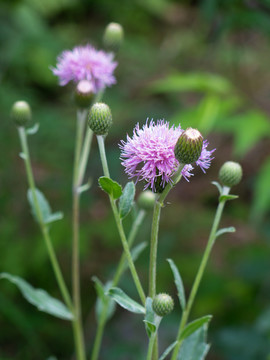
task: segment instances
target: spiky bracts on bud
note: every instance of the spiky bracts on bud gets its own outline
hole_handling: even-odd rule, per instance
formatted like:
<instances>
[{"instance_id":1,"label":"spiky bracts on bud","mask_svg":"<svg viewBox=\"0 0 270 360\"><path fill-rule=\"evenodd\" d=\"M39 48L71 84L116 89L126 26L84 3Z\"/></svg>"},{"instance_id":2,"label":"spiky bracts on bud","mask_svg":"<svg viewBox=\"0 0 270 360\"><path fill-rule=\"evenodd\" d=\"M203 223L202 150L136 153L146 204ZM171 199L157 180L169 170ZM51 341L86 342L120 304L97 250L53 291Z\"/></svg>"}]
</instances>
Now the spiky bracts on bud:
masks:
<instances>
[{"instance_id":1,"label":"spiky bracts on bud","mask_svg":"<svg viewBox=\"0 0 270 360\"><path fill-rule=\"evenodd\" d=\"M219 178L223 185L230 187L236 185L241 181L242 177L242 168L240 164L236 162L230 161L224 163L220 169L219 174Z\"/></svg>"},{"instance_id":2,"label":"spiky bracts on bud","mask_svg":"<svg viewBox=\"0 0 270 360\"><path fill-rule=\"evenodd\" d=\"M88 117L88 124L91 130L97 135L106 135L108 132L112 124L112 115L109 106L104 103L95 103L90 109Z\"/></svg>"},{"instance_id":3,"label":"spiky bracts on bud","mask_svg":"<svg viewBox=\"0 0 270 360\"><path fill-rule=\"evenodd\" d=\"M31 118L31 109L28 103L24 101L18 101L14 103L11 110L11 116L13 120L17 126L25 126L30 122Z\"/></svg>"},{"instance_id":4,"label":"spiky bracts on bud","mask_svg":"<svg viewBox=\"0 0 270 360\"><path fill-rule=\"evenodd\" d=\"M152 191L148 190L144 190L140 195L138 199L138 206L142 209L147 211L148 210L152 210L154 207L156 199L156 196Z\"/></svg>"},{"instance_id":5,"label":"spiky bracts on bud","mask_svg":"<svg viewBox=\"0 0 270 360\"><path fill-rule=\"evenodd\" d=\"M174 306L174 302L171 296L165 293L160 293L154 297L152 305L154 311L158 316L162 317L168 314L173 311Z\"/></svg>"},{"instance_id":6,"label":"spiky bracts on bud","mask_svg":"<svg viewBox=\"0 0 270 360\"><path fill-rule=\"evenodd\" d=\"M79 108L87 108L91 103L93 99L94 95L94 89L93 85L90 81L86 80L82 80L77 84L74 95L74 99L76 104Z\"/></svg>"},{"instance_id":7,"label":"spiky bracts on bud","mask_svg":"<svg viewBox=\"0 0 270 360\"><path fill-rule=\"evenodd\" d=\"M117 52L119 49L123 41L124 33L122 26L120 24L111 22L113 23L108 24L105 30L103 38L103 42L106 49L110 51Z\"/></svg>"},{"instance_id":8,"label":"spiky bracts on bud","mask_svg":"<svg viewBox=\"0 0 270 360\"><path fill-rule=\"evenodd\" d=\"M174 153L176 158L180 163L185 164L189 164L193 163L198 160L201 154L203 146L203 138L200 132L196 129L191 128L187 128L180 136L178 139L174 149Z\"/></svg>"}]
</instances>

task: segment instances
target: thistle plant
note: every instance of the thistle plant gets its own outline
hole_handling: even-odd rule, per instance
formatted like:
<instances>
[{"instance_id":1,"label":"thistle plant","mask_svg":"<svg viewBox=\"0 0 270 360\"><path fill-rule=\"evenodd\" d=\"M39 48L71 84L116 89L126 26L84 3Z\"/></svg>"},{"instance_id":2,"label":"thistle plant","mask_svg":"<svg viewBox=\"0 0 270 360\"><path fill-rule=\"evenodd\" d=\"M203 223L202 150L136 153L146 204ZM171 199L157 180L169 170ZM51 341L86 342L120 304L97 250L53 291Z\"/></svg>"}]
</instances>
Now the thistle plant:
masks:
<instances>
[{"instance_id":1,"label":"thistle plant","mask_svg":"<svg viewBox=\"0 0 270 360\"><path fill-rule=\"evenodd\" d=\"M27 127L31 118L30 105L22 100L17 102L12 106L11 116L18 129L22 152L20 156L24 162L29 189L27 194L32 213L40 228L52 267L63 301L53 298L43 290L34 288L24 280L14 275L3 273L0 276L16 284L26 299L40 310L60 318L71 322L74 340L74 350L77 360L99 360L106 324L113 315L116 304L142 317L149 342L145 355L145 360L162 360L171 356L171 360L186 360L193 353L197 354L195 360L205 358L210 346L205 342L208 324L212 315L203 315L198 319L190 321L193 306L214 244L218 236L236 230L232 228L218 229L224 207L226 202L238 197L230 194L231 187L237 185L242 177L241 165L232 161L227 162L220 168L219 177L221 184L214 182L219 192L218 204L210 234L189 295L186 297L185 288L178 267L172 259L168 260L176 286L179 303L174 301L171 295L164 292L157 294L157 259L160 217L162 208L166 211L166 198L175 186L181 186L181 179L192 182L193 170L197 165L205 174L212 162L215 149L208 149L209 144L197 129L189 128L185 130L178 126L170 126L166 120L147 120L144 125L136 124L132 137L127 136L126 140L119 140L120 160L130 181L124 187L111 177L107 159L105 141L114 123L110 106L102 102L103 94L107 87L116 83L114 72L117 65L114 53L96 49L90 45L76 47L72 50L64 51L58 58L56 67L51 69L58 78L61 86L72 83L74 100L77 110L77 116L72 181L71 265L71 289L66 285L67 281L62 272L53 245L53 232L49 225L64 216L61 212L53 213L49 204L44 195L37 187L31 163L28 138L39 130L36 125L31 128ZM80 201L82 194L90 189L90 182L85 180L87 164L94 135L97 139L103 173L99 178L97 186L107 194L118 234L123 250L115 272L104 285L96 275L92 274L97 294L96 314L97 320L96 330L94 339L85 339L84 326L84 315L81 309L80 268ZM152 212L152 227L149 235L148 289L144 288L144 284L135 265L138 257L148 244L142 243L134 244L138 230L149 212ZM166 321L166 315L179 305L182 312L179 322L179 328L174 340L161 354L158 343L158 332L162 321ZM123 38L123 28L118 24L112 23L106 29L104 36L104 45L108 49L115 51L119 49ZM133 299L122 289L118 287L121 278L126 269L130 271L137 294L137 299ZM136 212L128 234L124 221L131 211ZM136 185L142 181L144 190L135 199Z\"/></svg>"}]
</instances>

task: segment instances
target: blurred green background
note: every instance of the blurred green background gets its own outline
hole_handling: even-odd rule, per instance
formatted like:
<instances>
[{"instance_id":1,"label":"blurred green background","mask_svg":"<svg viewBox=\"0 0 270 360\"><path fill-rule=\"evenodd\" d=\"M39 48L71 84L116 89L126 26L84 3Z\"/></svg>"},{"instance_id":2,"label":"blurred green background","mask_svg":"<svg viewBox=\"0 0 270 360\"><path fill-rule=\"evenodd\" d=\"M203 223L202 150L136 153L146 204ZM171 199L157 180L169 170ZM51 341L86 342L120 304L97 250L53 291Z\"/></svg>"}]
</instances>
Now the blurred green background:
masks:
<instances>
[{"instance_id":1,"label":"blurred green background","mask_svg":"<svg viewBox=\"0 0 270 360\"><path fill-rule=\"evenodd\" d=\"M36 287L43 288L56 297L60 297L38 227L32 219L26 197L27 184L16 131L8 116L14 100L26 100L31 104L35 121L40 124L40 131L29 139L37 186L46 194L54 210L63 210L65 218L52 226L51 233L66 280L70 280L70 264L71 174L76 113L72 99L72 86L59 87L49 67L55 66L57 56L61 51L89 42L100 49L105 26L112 21L121 23L125 30L125 41L117 57L117 84L106 91L104 99L112 109L114 125L107 139L107 150L112 177L125 185L127 181L119 160L119 141L126 138L137 122L144 123L146 118L165 119L176 124L198 127L210 142L209 148L216 148L215 159L206 175L197 170L190 183L183 181L172 193L162 213L158 265L158 290L169 292L177 300L172 275L165 258L172 257L181 271L187 293L190 289L209 231L217 203L217 189L209 183L216 180L220 166L227 160L240 161L245 174L242 183L232 190L241 198L226 205L222 226L235 226L238 232L224 235L217 241L192 314L193 318L210 313L214 315L209 331L210 352L207 360L270 360L270 125L269 119L270 105L270 0L199 0L187 1L145 0L80 0L0 0L0 107L1 111L0 134L1 153L0 162L0 270L21 276ZM95 140L86 173L93 179L93 186L82 198L81 257L82 293L87 348L91 351L95 325L94 303L96 295L91 277L96 274L103 282L110 277L122 252L107 197L97 186L97 179L102 173ZM59 359L70 359L73 347L71 325L40 312L24 301L16 288L4 280L0 284L0 359L46 359L53 354ZM142 319L119 309L108 325L100 359L144 360L147 342ZM178 307L162 324L160 346L164 348L174 341L180 315ZM136 263L146 289L148 248ZM120 285L127 293L137 298L128 272ZM139 241L149 241L150 213L138 236ZM125 222L127 230L131 222L128 218Z\"/></svg>"}]
</instances>

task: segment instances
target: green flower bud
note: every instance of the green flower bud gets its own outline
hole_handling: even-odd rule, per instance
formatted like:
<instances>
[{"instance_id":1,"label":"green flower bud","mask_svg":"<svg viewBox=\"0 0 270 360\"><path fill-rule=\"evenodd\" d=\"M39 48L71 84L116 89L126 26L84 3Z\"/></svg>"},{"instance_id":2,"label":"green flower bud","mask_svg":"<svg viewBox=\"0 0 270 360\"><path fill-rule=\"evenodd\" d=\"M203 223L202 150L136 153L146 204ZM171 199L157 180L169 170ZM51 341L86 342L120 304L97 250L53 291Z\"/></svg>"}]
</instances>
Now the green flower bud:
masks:
<instances>
[{"instance_id":1,"label":"green flower bud","mask_svg":"<svg viewBox=\"0 0 270 360\"><path fill-rule=\"evenodd\" d=\"M158 316L162 317L168 314L173 311L174 306L174 302L171 296L165 293L160 293L154 297L152 305L154 311Z\"/></svg>"},{"instance_id":2,"label":"green flower bud","mask_svg":"<svg viewBox=\"0 0 270 360\"><path fill-rule=\"evenodd\" d=\"M11 110L11 116L13 120L17 126L25 126L30 122L31 118L31 109L28 103L24 101L18 101L14 103Z\"/></svg>"},{"instance_id":3,"label":"green flower bud","mask_svg":"<svg viewBox=\"0 0 270 360\"><path fill-rule=\"evenodd\" d=\"M112 124L112 115L109 106L104 103L95 103L90 109L88 117L88 124L91 130L97 135L105 135L109 132L108 131Z\"/></svg>"},{"instance_id":4,"label":"green flower bud","mask_svg":"<svg viewBox=\"0 0 270 360\"><path fill-rule=\"evenodd\" d=\"M178 139L174 149L175 156L178 161L183 164L190 164L198 160L201 154L203 143L203 138L201 134L197 129L189 128L188 127L181 135Z\"/></svg>"},{"instance_id":5,"label":"green flower bud","mask_svg":"<svg viewBox=\"0 0 270 360\"><path fill-rule=\"evenodd\" d=\"M224 163L220 169L219 174L219 178L223 185L230 187L231 187L238 184L241 180L242 176L242 168L240 164L232 161L229 161Z\"/></svg>"},{"instance_id":6,"label":"green flower bud","mask_svg":"<svg viewBox=\"0 0 270 360\"><path fill-rule=\"evenodd\" d=\"M124 34L123 29L121 25L117 23L111 23L107 25L107 26L104 33L103 41L105 48L106 48L110 51L117 52L119 49L123 41Z\"/></svg>"},{"instance_id":7,"label":"green flower bud","mask_svg":"<svg viewBox=\"0 0 270 360\"><path fill-rule=\"evenodd\" d=\"M87 80L82 80L77 84L76 89L74 94L74 98L76 105L80 108L86 108L90 105L92 101L94 96L93 87L92 83Z\"/></svg>"},{"instance_id":8,"label":"green flower bud","mask_svg":"<svg viewBox=\"0 0 270 360\"><path fill-rule=\"evenodd\" d=\"M148 210L152 210L154 207L156 199L156 196L152 191L148 190L144 190L140 195L138 199L138 206L142 209L147 211Z\"/></svg>"}]
</instances>

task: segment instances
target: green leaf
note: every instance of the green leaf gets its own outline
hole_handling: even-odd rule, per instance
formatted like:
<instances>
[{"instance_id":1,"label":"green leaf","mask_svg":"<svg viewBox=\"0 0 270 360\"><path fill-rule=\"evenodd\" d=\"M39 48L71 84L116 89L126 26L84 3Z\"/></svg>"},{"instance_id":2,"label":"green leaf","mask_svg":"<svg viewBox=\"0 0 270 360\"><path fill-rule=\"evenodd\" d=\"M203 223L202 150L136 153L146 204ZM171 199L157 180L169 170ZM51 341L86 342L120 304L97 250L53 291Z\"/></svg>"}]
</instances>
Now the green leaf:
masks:
<instances>
[{"instance_id":1,"label":"green leaf","mask_svg":"<svg viewBox=\"0 0 270 360\"><path fill-rule=\"evenodd\" d=\"M134 202L135 190L135 186L133 182L128 182L125 187L119 201L119 214L122 219L127 216L130 211L132 208Z\"/></svg>"},{"instance_id":2,"label":"green leaf","mask_svg":"<svg viewBox=\"0 0 270 360\"><path fill-rule=\"evenodd\" d=\"M146 300L146 305L145 303L146 310L144 322L145 324L147 334L149 338L150 338L153 333L155 332L157 327L156 328L155 318L156 316L153 310L152 305L152 299L149 297L147 297Z\"/></svg>"},{"instance_id":3,"label":"green leaf","mask_svg":"<svg viewBox=\"0 0 270 360\"><path fill-rule=\"evenodd\" d=\"M206 342L207 329L207 325L205 324L201 327L191 335L184 340L181 346L180 350L178 354L177 360L204 360L208 352L210 347Z\"/></svg>"},{"instance_id":4,"label":"green leaf","mask_svg":"<svg viewBox=\"0 0 270 360\"><path fill-rule=\"evenodd\" d=\"M124 291L119 288L116 287L112 288L107 292L108 296L112 297L114 300L116 302L122 307L129 311L134 313L145 314L145 308L141 305L132 299L123 292Z\"/></svg>"},{"instance_id":5,"label":"green leaf","mask_svg":"<svg viewBox=\"0 0 270 360\"><path fill-rule=\"evenodd\" d=\"M92 185L92 179L89 179L88 182L82 185L78 188L78 193L80 193L80 194L87 191L88 190L89 190Z\"/></svg>"},{"instance_id":6,"label":"green leaf","mask_svg":"<svg viewBox=\"0 0 270 360\"><path fill-rule=\"evenodd\" d=\"M59 318L66 320L73 320L73 314L69 310L63 303L56 299L52 297L45 291L41 289L36 289L33 287L23 279L17 276L12 275L7 273L0 273L0 279L7 279L18 287L22 294L25 299L39 310L47 313Z\"/></svg>"},{"instance_id":7,"label":"green leaf","mask_svg":"<svg viewBox=\"0 0 270 360\"><path fill-rule=\"evenodd\" d=\"M111 298L105 294L109 291L110 287L111 289L112 282L110 281L103 285L101 281L95 276L93 276L92 279L95 283L95 286L98 297L96 303L95 307L96 317L99 322L101 320L101 316L103 313L104 307L108 308L107 309L106 314L106 320L109 320L113 315L115 311L115 303L112 298Z\"/></svg>"},{"instance_id":8,"label":"green leaf","mask_svg":"<svg viewBox=\"0 0 270 360\"><path fill-rule=\"evenodd\" d=\"M222 187L218 182L214 181L210 183L212 183L215 187L216 186L220 194L221 195L223 191L222 188Z\"/></svg>"},{"instance_id":9,"label":"green leaf","mask_svg":"<svg viewBox=\"0 0 270 360\"><path fill-rule=\"evenodd\" d=\"M147 246L148 245L147 242L143 242L137 245L132 249L131 250L131 255L133 262L135 262L143 251ZM125 264L124 270L126 270L128 267L128 263L126 259Z\"/></svg>"},{"instance_id":10,"label":"green leaf","mask_svg":"<svg viewBox=\"0 0 270 360\"><path fill-rule=\"evenodd\" d=\"M174 348L178 343L178 341L173 342L171 345L170 344L160 357L159 360L164 360L167 356Z\"/></svg>"},{"instance_id":11,"label":"green leaf","mask_svg":"<svg viewBox=\"0 0 270 360\"><path fill-rule=\"evenodd\" d=\"M225 228L219 229L216 233L216 239L219 235L220 236L225 233L232 233L236 231L237 230L233 227L227 227L229 228Z\"/></svg>"},{"instance_id":12,"label":"green leaf","mask_svg":"<svg viewBox=\"0 0 270 360\"><path fill-rule=\"evenodd\" d=\"M99 178L99 184L103 191L104 191L108 194L114 198L112 199L118 199L122 194L122 187L115 181L107 177L103 176Z\"/></svg>"},{"instance_id":13,"label":"green leaf","mask_svg":"<svg viewBox=\"0 0 270 360\"><path fill-rule=\"evenodd\" d=\"M183 340L188 337L193 333L199 328L210 321L212 317L212 315L209 315L205 316L195 320L192 322L186 325L181 334L180 340Z\"/></svg>"},{"instance_id":14,"label":"green leaf","mask_svg":"<svg viewBox=\"0 0 270 360\"><path fill-rule=\"evenodd\" d=\"M36 123L35 125L30 128L26 129L26 134L29 135L33 135L37 133L39 129L39 123Z\"/></svg>"},{"instance_id":15,"label":"green leaf","mask_svg":"<svg viewBox=\"0 0 270 360\"><path fill-rule=\"evenodd\" d=\"M237 199L239 196L235 195L221 195L219 198L219 202L231 200Z\"/></svg>"},{"instance_id":16,"label":"green leaf","mask_svg":"<svg viewBox=\"0 0 270 360\"><path fill-rule=\"evenodd\" d=\"M183 283L179 272L175 264L172 259L167 259L167 261L168 261L174 276L174 281L177 289L178 295L178 296L182 310L184 311L186 304L185 293Z\"/></svg>"},{"instance_id":17,"label":"green leaf","mask_svg":"<svg viewBox=\"0 0 270 360\"><path fill-rule=\"evenodd\" d=\"M63 214L62 212L58 212L52 213L51 208L47 200L41 191L36 188L35 191L38 203L40 208L42 219L42 221L46 224L59 220L63 218ZM27 195L28 201L31 207L31 211L36 221L39 221L34 201L32 189L28 189Z\"/></svg>"}]
</instances>

